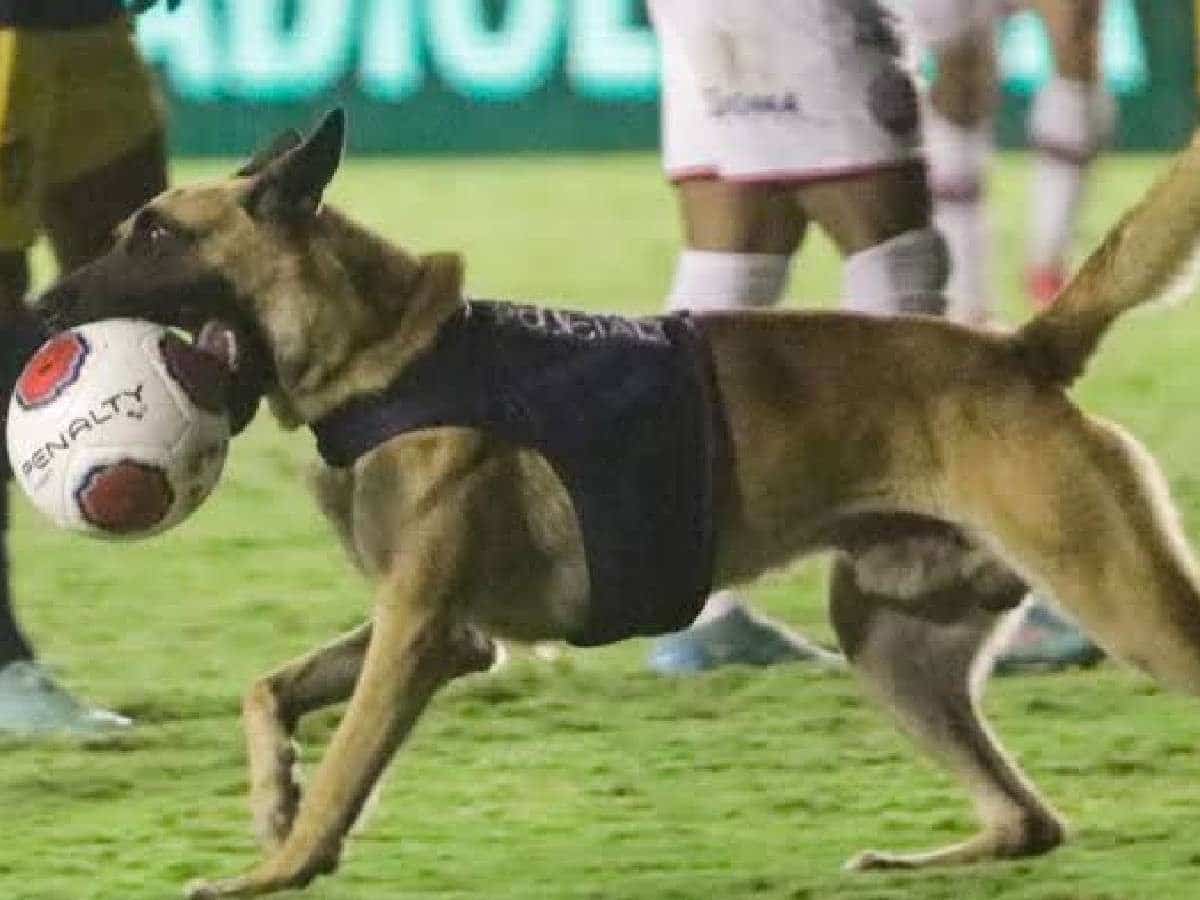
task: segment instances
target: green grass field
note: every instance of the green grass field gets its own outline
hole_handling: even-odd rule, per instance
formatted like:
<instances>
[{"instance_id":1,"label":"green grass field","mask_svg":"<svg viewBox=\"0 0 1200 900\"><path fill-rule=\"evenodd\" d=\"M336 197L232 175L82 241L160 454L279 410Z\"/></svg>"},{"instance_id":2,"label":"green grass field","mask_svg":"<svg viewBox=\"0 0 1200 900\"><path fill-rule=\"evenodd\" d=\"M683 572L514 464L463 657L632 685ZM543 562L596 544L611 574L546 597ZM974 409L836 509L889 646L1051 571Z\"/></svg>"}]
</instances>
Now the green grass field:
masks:
<instances>
[{"instance_id":1,"label":"green grass field","mask_svg":"<svg viewBox=\"0 0 1200 900\"><path fill-rule=\"evenodd\" d=\"M1111 662L1086 673L993 682L986 703L1000 734L1075 825L1071 844L1045 859L915 875L845 875L842 860L864 846L913 850L967 836L973 821L959 788L923 761L846 679L795 669L723 671L697 679L661 680L643 671L646 643L633 643L460 681L437 698L391 772L381 804L363 834L351 842L340 874L314 883L307 897L354 900L405 898L722 898L1039 898L1195 898L1200 890L1200 703L1169 695ZM169 898L191 877L232 874L256 859L245 810L239 696L251 677L361 621L368 599L296 478L313 451L305 433L284 437L264 414L236 445L222 486L203 510L178 531L142 545L103 544L54 532L20 504L12 538L20 610L45 659L72 688L137 718L133 733L104 744L0 744L0 899ZM538 298L598 309L653 312L666 289L677 243L673 202L651 154L601 157L349 162L336 184L334 199L396 239L419 249L464 249L471 291L479 295ZM1193 538L1200 538L1200 414L1195 397L1200 305L1132 314L1116 328L1078 392L1085 406L1128 425L1160 458ZM1022 314L1014 277L1024 228L1026 163L1013 156L999 162L995 183L998 290L1010 319ZM1083 225L1088 247L1151 180L1162 159L1124 156L1101 163ZM825 638L822 564L814 562L753 592L762 608ZM827 244L815 236L794 271L793 303L836 297L837 266ZM315 760L336 721L332 713L304 723L305 759ZM208 163L179 165L184 180L224 169Z\"/></svg>"}]
</instances>

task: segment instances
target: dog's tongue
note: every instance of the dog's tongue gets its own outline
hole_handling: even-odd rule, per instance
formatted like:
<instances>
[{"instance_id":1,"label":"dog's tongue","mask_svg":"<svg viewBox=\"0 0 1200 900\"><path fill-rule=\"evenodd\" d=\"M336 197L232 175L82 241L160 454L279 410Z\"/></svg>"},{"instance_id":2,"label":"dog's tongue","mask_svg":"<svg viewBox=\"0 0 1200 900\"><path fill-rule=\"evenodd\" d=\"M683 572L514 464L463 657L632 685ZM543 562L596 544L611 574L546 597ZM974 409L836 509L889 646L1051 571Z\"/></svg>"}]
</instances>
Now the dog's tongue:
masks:
<instances>
[{"instance_id":1,"label":"dog's tongue","mask_svg":"<svg viewBox=\"0 0 1200 900\"><path fill-rule=\"evenodd\" d=\"M253 419L265 389L266 367L252 350L252 342L240 335L235 327L221 320L211 320L203 325L196 337L195 348L218 361L226 382L224 390L232 435L238 435Z\"/></svg>"}]
</instances>

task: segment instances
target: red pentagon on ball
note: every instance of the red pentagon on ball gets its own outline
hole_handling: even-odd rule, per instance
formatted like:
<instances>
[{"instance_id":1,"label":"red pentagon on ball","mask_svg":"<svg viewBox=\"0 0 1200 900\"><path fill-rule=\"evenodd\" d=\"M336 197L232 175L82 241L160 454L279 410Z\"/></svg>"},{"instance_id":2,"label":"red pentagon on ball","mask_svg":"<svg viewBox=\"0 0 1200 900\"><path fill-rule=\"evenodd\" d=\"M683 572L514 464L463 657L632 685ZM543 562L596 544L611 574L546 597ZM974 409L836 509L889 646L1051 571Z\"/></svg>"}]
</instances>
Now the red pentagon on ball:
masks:
<instances>
[{"instance_id":1,"label":"red pentagon on ball","mask_svg":"<svg viewBox=\"0 0 1200 900\"><path fill-rule=\"evenodd\" d=\"M182 340L179 336L168 332L159 340L159 351L166 364L168 373L183 390L191 401L201 409L218 414L224 411L225 399L224 391L227 377L220 361L216 356Z\"/></svg>"},{"instance_id":2,"label":"red pentagon on ball","mask_svg":"<svg viewBox=\"0 0 1200 900\"><path fill-rule=\"evenodd\" d=\"M166 473L158 467L139 461L128 459L94 467L85 475L75 493L75 500L84 519L93 526L110 533L133 535L149 530L164 520L174 503L174 494Z\"/></svg>"},{"instance_id":3,"label":"red pentagon on ball","mask_svg":"<svg viewBox=\"0 0 1200 900\"><path fill-rule=\"evenodd\" d=\"M57 399L67 387L76 381L90 349L86 339L79 333L72 331L64 331L52 337L42 345L26 365L18 379L14 389L15 398L22 408L31 409L43 406Z\"/></svg>"}]
</instances>

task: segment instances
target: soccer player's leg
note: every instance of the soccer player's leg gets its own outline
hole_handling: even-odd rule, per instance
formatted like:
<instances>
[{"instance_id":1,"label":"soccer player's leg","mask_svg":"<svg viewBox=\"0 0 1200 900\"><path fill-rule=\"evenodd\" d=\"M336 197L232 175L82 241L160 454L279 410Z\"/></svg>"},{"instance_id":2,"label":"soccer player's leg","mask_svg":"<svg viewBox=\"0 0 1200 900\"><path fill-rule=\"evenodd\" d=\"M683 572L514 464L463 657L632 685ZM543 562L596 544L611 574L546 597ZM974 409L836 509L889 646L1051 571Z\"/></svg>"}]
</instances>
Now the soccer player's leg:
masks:
<instances>
[{"instance_id":1,"label":"soccer player's leg","mask_svg":"<svg viewBox=\"0 0 1200 900\"><path fill-rule=\"evenodd\" d=\"M984 324L993 314L993 293L990 278L990 229L985 200L987 171L993 146L993 116L996 94L994 38L990 20L978 19L953 36L933 41L930 46L935 60L936 75L928 94L923 123L934 208L933 222L946 239L951 263L951 272L946 291L950 318L973 324Z\"/></svg>"},{"instance_id":2,"label":"soccer player's leg","mask_svg":"<svg viewBox=\"0 0 1200 900\"><path fill-rule=\"evenodd\" d=\"M127 20L120 18L98 25L59 34L60 100L53 117L47 160L47 183L42 206L43 223L62 271L73 269L108 249L114 227L143 203L167 187L165 127L161 100L151 72L139 55ZM71 63L86 60L85 66Z\"/></svg>"},{"instance_id":3,"label":"soccer player's leg","mask_svg":"<svg viewBox=\"0 0 1200 900\"><path fill-rule=\"evenodd\" d=\"M910 314L942 315L946 310L945 289L949 265L944 237L933 227L930 190L922 151L918 94L912 76L900 63L900 45L883 20L875 23L872 40L857 39L852 47L856 55L855 78L834 78L812 86L813 99L825 108L845 111L839 119L820 129L807 128L805 135L809 147L820 152L806 176L792 179L795 201L806 219L819 225L830 237L844 260L842 307L875 315Z\"/></svg>"},{"instance_id":4,"label":"soccer player's leg","mask_svg":"<svg viewBox=\"0 0 1200 900\"><path fill-rule=\"evenodd\" d=\"M845 255L855 292L877 311L896 311L912 302L929 311L940 311L945 261L940 239L929 227L929 207L920 157L916 93L900 62L900 43L877 6L835 3L798 9L792 4L740 6L726 4L700 14L693 5L658 0L651 5L663 50L663 165L678 187L687 244L671 293L671 307L745 307L772 304L784 291L788 262L811 218L828 228ZM736 599L726 595L713 598L693 628L661 642L650 662L661 671L687 671L735 661L760 665L800 658L841 666L841 659L746 611ZM727 62L733 56L771 61L769 77L750 76ZM917 273L926 255L936 260L936 273ZM895 203L915 196L912 210Z\"/></svg>"},{"instance_id":5,"label":"soccer player's leg","mask_svg":"<svg viewBox=\"0 0 1200 900\"><path fill-rule=\"evenodd\" d=\"M790 259L804 234L805 220L790 190L775 184L735 183L716 178L687 178L676 182L685 245L678 262L667 303L670 309L704 310L766 307L776 304L786 289ZM735 591L724 591L712 596L692 627L657 641L648 660L651 668L665 674L697 672L729 664L768 665L784 662L804 661L840 668L842 659L787 628L752 611Z\"/></svg>"},{"instance_id":6,"label":"soccer player's leg","mask_svg":"<svg viewBox=\"0 0 1200 900\"><path fill-rule=\"evenodd\" d=\"M796 189L797 200L809 217L828 233L844 259L842 308L874 315L912 314L941 315L946 312L945 288L950 264L944 239L931 223L931 205L923 163L915 161L896 166L891 166L845 178L819 181Z\"/></svg>"},{"instance_id":7,"label":"soccer player's leg","mask_svg":"<svg viewBox=\"0 0 1200 900\"><path fill-rule=\"evenodd\" d=\"M1035 4L1046 23L1054 49L1056 73L1039 92L1032 105L1028 124L1030 143L1034 150L1032 189L1030 200L1031 222L1026 273L1026 290L1036 307L1049 306L1067 281L1069 252L1088 167L1111 134L1115 118L1115 105L1099 76L1098 39L1101 0L1040 0Z\"/></svg>"},{"instance_id":8,"label":"soccer player's leg","mask_svg":"<svg viewBox=\"0 0 1200 900\"><path fill-rule=\"evenodd\" d=\"M44 95L39 85L43 76L36 45L28 47L17 29L0 28L0 132L5 136L0 146L0 368L5 376L1 401L7 406L9 390L24 361L22 343L17 339L29 278L26 251L37 234L37 188L40 155L36 151L45 123ZM6 459L2 459L3 483L0 487L0 733L19 730L37 719L39 694L33 648L18 624L12 604L11 587L5 543L8 525L8 485L11 475Z\"/></svg>"},{"instance_id":9,"label":"soccer player's leg","mask_svg":"<svg viewBox=\"0 0 1200 900\"><path fill-rule=\"evenodd\" d=\"M114 225L166 184L161 116L148 71L137 57L128 23L118 17L105 24L61 31L0 31L0 91L5 99L3 133L12 137L0 149L0 193L0 303L7 316L0 320L0 369L4 404L23 363L40 343L41 333L22 303L27 281L24 252L42 229L48 233L61 266L72 269L105 248ZM48 732L89 733L130 724L126 717L83 703L64 690L35 659L32 649L21 633L12 611L7 555L0 553L0 732L32 734ZM0 522L0 550L7 531L7 515Z\"/></svg>"},{"instance_id":10,"label":"soccer player's leg","mask_svg":"<svg viewBox=\"0 0 1200 900\"><path fill-rule=\"evenodd\" d=\"M730 143L754 139L742 130L743 122L732 123L711 105L712 92L730 87L718 54L711 53L717 34L733 34L757 47L760 40L753 23L735 22L739 12L726 3L688 0L652 0L648 7L660 40L663 67L662 146L664 170L676 189L684 241L666 303L668 309L725 309L766 307L777 302L786 288L791 257L805 233L805 219L790 192L772 181L722 179L720 171ZM807 660L838 666L840 658L750 611L733 591L711 597L693 627L658 640L650 654L650 668L665 674L692 673L731 663L766 665L784 661Z\"/></svg>"},{"instance_id":11,"label":"soccer player's leg","mask_svg":"<svg viewBox=\"0 0 1200 900\"><path fill-rule=\"evenodd\" d=\"M786 289L791 257L799 245L806 224L790 192L772 184L732 183L716 177L684 179L675 184L685 245L679 256L667 303L668 308L697 310L766 307L776 304Z\"/></svg>"}]
</instances>

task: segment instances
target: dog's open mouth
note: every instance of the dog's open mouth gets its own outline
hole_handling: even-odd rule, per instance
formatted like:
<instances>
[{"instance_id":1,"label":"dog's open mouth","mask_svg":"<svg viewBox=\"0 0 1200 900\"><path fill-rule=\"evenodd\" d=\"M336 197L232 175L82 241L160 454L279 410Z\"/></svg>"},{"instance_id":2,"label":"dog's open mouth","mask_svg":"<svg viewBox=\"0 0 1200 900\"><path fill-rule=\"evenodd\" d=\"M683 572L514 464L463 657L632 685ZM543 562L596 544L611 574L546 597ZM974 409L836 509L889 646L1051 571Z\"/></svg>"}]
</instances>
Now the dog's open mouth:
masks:
<instances>
[{"instance_id":1,"label":"dog's open mouth","mask_svg":"<svg viewBox=\"0 0 1200 900\"><path fill-rule=\"evenodd\" d=\"M183 255L134 253L119 247L61 279L38 297L31 308L49 333L107 318L139 318L190 333L197 347L216 358L225 374L224 391L234 434L248 425L273 379L271 356L256 326L238 307L231 287L225 279L210 274Z\"/></svg>"},{"instance_id":2,"label":"dog's open mouth","mask_svg":"<svg viewBox=\"0 0 1200 900\"><path fill-rule=\"evenodd\" d=\"M216 360L232 434L240 433L251 421L272 379L271 361L264 344L253 326L229 317L214 317L197 306L186 303L170 307L160 305L151 310L147 305L115 304L121 311L106 315L90 309L81 286L68 280L49 289L32 307L47 335L99 319L120 317L143 318L190 334L196 347ZM170 314L163 315L164 309L170 309Z\"/></svg>"},{"instance_id":3,"label":"dog's open mouth","mask_svg":"<svg viewBox=\"0 0 1200 900\"><path fill-rule=\"evenodd\" d=\"M225 405L229 415L231 433L238 434L251 422L271 378L268 358L252 335L222 320L211 319L200 328L195 337L196 347L217 359L224 374Z\"/></svg>"}]
</instances>

